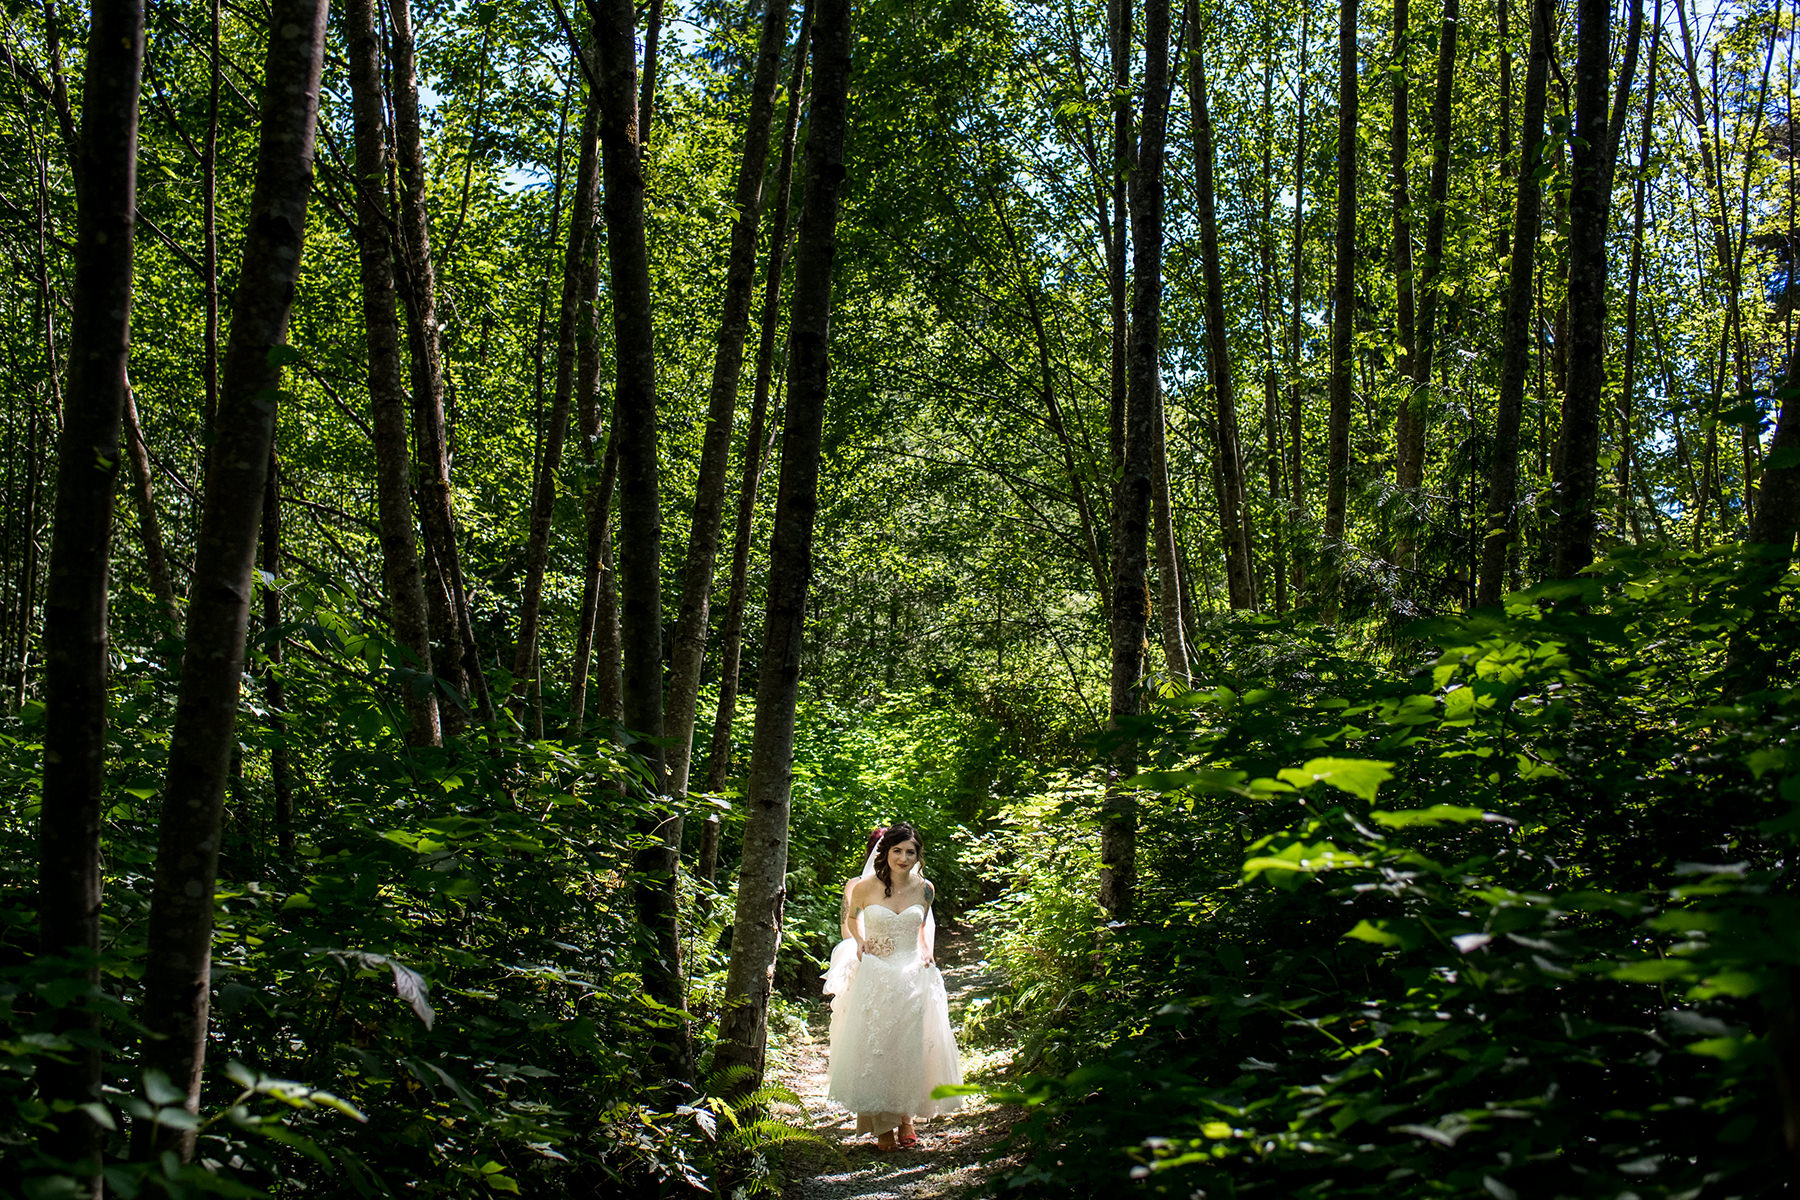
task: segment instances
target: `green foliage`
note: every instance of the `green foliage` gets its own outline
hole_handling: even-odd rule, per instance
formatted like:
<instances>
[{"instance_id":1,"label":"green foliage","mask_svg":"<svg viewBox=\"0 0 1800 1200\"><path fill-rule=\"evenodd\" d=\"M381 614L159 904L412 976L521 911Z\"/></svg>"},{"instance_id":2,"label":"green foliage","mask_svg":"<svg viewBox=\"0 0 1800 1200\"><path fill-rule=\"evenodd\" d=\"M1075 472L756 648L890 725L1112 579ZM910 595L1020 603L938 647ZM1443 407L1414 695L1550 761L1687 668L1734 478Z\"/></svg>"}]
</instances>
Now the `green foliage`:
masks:
<instances>
[{"instance_id":1,"label":"green foliage","mask_svg":"<svg viewBox=\"0 0 1800 1200\"><path fill-rule=\"evenodd\" d=\"M767 1148L792 1134L752 1111L774 1093L735 1103L657 1084L647 1061L650 1036L668 1017L642 992L631 890L635 829L647 806L634 769L614 742L518 742L496 752L481 738L432 750L401 747L392 681L408 672L401 651L358 617L346 591L322 582L290 586L288 638L309 649L280 667L291 703L281 732L251 707L241 724L244 770L234 781L216 913L208 1069L198 1117L180 1108L181 1091L132 1068L159 777L154 767L171 718L166 665L148 658L114 677L113 732L121 744L109 792L102 988L92 995L63 959L32 955L35 799L0 813L0 905L0 1144L40 1196L61 1195L69 1180L33 1148L50 1115L34 1092L37 1073L74 1044L47 1031L58 1006L90 1006L107 1050L106 1103L93 1113L109 1130L108 1185L121 1195L433 1194L679 1193L731 1173L749 1185L768 1176ZM302 797L293 856L272 850L266 749L278 740L288 747ZM34 797L40 756L35 709L0 729L0 768L14 796ZM126 1134L144 1120L197 1131L197 1163L132 1159Z\"/></svg>"},{"instance_id":2,"label":"green foliage","mask_svg":"<svg viewBox=\"0 0 1800 1200\"><path fill-rule=\"evenodd\" d=\"M1087 881L1053 858L983 915L990 946L1009 966L1010 1014L1038 1022L1016 1098L1033 1107L1023 1133L1041 1150L1012 1183L1039 1192L1112 1194L1130 1178L1145 1195L1698 1196L1760 1193L1778 1178L1780 1103L1774 1077L1782 1026L1800 999L1800 914L1790 884L1800 791L1786 748L1800 722L1800 703L1785 686L1719 702L1721 683L1736 691L1723 645L1747 626L1791 663L1800 625L1748 585L1758 577L1720 559L1619 555L1578 584L1512 600L1503 615L1416 629L1395 669L1381 670L1323 645L1326 634L1260 621L1225 630L1206 647L1212 689L1159 708L1139 735L1152 771L1139 844L1144 893L1138 918L1093 940L1079 917L1057 917L1047 894L1072 905ZM1059 808L1048 796L1013 810L1015 846L1036 847L1090 802ZM1303 672L1287 670L1295 639L1306 641Z\"/></svg>"}]
</instances>

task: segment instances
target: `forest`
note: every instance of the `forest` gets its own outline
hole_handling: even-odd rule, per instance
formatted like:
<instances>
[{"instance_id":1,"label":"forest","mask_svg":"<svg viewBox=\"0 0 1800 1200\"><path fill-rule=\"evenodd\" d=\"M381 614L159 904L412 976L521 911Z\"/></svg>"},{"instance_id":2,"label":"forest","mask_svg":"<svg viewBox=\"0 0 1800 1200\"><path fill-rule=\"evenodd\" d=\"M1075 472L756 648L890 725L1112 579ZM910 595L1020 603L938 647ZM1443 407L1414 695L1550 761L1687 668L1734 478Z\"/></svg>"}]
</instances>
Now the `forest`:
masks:
<instances>
[{"instance_id":1,"label":"forest","mask_svg":"<svg viewBox=\"0 0 1800 1200\"><path fill-rule=\"evenodd\" d=\"M904 1196L1715 1199L1786 1195L1800 1176L1800 482L1798 0L339 0L5 0L0 46L0 1194L28 1197L868 1195L877 1154L828 1133L801 1079L824 1022L819 980L871 827L916 826L949 947L974 975L957 1008L979 1155L928 1125Z\"/></svg>"}]
</instances>

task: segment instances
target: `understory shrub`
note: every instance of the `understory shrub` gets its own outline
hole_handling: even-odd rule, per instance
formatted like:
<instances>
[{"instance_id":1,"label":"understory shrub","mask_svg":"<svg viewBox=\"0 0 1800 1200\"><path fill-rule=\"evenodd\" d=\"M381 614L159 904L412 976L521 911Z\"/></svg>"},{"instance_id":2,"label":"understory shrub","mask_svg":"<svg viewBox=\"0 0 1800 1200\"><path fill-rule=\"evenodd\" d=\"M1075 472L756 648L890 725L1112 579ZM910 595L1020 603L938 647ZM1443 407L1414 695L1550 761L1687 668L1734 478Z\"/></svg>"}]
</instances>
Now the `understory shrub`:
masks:
<instances>
[{"instance_id":1,"label":"understory shrub","mask_svg":"<svg viewBox=\"0 0 1800 1200\"><path fill-rule=\"evenodd\" d=\"M1510 597L1504 611L1407 630L1388 669L1342 649L1333 631L1258 618L1215 630L1198 652L1200 689L1159 704L1132 731L1141 761L1140 898L1133 917L1093 933L1091 831L1067 832L1094 804L1047 795L1016 809L1011 845L1036 856L983 918L990 953L1008 966L1008 1019L1034 1021L1014 1099L1031 1107L1021 1132L1034 1153L1007 1183L1022 1194L1203 1196L1725 1197L1771 1195L1784 1184L1782 1090L1793 1085L1800 930L1792 859L1800 823L1800 700L1788 684L1800 633L1786 599L1791 589L1727 559L1673 554L1614 556L1580 580Z\"/></svg>"}]
</instances>

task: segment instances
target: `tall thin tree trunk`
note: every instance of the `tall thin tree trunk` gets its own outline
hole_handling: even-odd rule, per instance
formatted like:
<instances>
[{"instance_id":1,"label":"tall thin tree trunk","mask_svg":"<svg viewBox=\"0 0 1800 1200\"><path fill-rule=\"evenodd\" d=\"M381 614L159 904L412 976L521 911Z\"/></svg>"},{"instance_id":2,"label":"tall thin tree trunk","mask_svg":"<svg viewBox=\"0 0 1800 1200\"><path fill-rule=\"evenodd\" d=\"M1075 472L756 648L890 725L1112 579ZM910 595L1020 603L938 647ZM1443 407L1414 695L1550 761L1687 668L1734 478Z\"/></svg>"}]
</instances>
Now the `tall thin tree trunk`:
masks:
<instances>
[{"instance_id":1,"label":"tall thin tree trunk","mask_svg":"<svg viewBox=\"0 0 1800 1200\"><path fill-rule=\"evenodd\" d=\"M27 465L25 494L20 516L24 537L23 562L15 616L16 642L16 657L9 661L14 673L5 681L10 711L17 713L25 701L29 676L34 606L37 602L39 559L37 527L40 509L40 416L31 407L27 422Z\"/></svg>"},{"instance_id":2,"label":"tall thin tree trunk","mask_svg":"<svg viewBox=\"0 0 1800 1200\"><path fill-rule=\"evenodd\" d=\"M1509 242L1512 249L1502 347L1501 372L1491 468L1484 523L1476 601L1481 607L1498 603L1504 591L1517 492L1519 440L1525 382L1531 358L1534 267L1541 211L1541 190L1535 171L1547 148L1544 130L1550 40L1555 0L1532 0L1531 50L1526 73L1515 212Z\"/></svg>"},{"instance_id":3,"label":"tall thin tree trunk","mask_svg":"<svg viewBox=\"0 0 1800 1200\"><path fill-rule=\"evenodd\" d=\"M327 12L325 0L275 0L271 15L256 172L222 378L219 417L206 488L188 611L187 638L165 785L148 932L142 1015L149 1037L142 1048L145 1069L162 1072L183 1093L188 1111L197 1111L208 1024L214 893L226 779L232 753L253 570L274 433L281 355L301 261ZM143 1143L192 1157L193 1132L145 1127Z\"/></svg>"},{"instance_id":4,"label":"tall thin tree trunk","mask_svg":"<svg viewBox=\"0 0 1800 1200\"><path fill-rule=\"evenodd\" d=\"M1133 20L1133 0L1108 0L1108 21L1113 92L1112 217L1113 236L1108 246L1108 267L1111 307L1109 400L1109 441L1110 473L1115 479L1123 464L1127 399L1128 285L1127 273L1129 213L1128 183L1132 170L1132 110L1130 92Z\"/></svg>"},{"instance_id":5,"label":"tall thin tree trunk","mask_svg":"<svg viewBox=\"0 0 1800 1200\"><path fill-rule=\"evenodd\" d=\"M179 622L180 611L168 565L166 551L157 510L148 454L132 389L127 383L122 415L133 496L138 513L140 536L144 546L147 578L158 605L171 622Z\"/></svg>"},{"instance_id":6,"label":"tall thin tree trunk","mask_svg":"<svg viewBox=\"0 0 1800 1200\"><path fill-rule=\"evenodd\" d=\"M1156 411L1152 420L1151 472L1153 533L1159 590L1160 622L1166 670L1171 681L1183 688L1191 686L1191 670L1187 651L1181 587L1180 553L1172 508L1165 429L1167 417L1163 391L1159 386L1156 393Z\"/></svg>"},{"instance_id":7,"label":"tall thin tree trunk","mask_svg":"<svg viewBox=\"0 0 1800 1200\"><path fill-rule=\"evenodd\" d=\"M616 351L616 430L619 472L623 717L626 728L648 739L638 745L657 797L666 793L667 776L661 742L664 731L660 603L660 524L654 340L637 106L633 8L629 0L593 0L600 97L600 134L605 174L605 216ZM642 964L647 994L676 1015L671 1026L659 1032L653 1053L669 1079L690 1080L694 1066L685 1003L677 910L680 817L676 811L657 806L641 830L651 841L637 856L634 884L638 921L646 939Z\"/></svg>"},{"instance_id":8,"label":"tall thin tree trunk","mask_svg":"<svg viewBox=\"0 0 1800 1200\"><path fill-rule=\"evenodd\" d=\"M442 740L436 690L429 682L433 669L430 629L422 574L415 541L406 395L400 355L397 298L386 187L387 136L373 0L349 0L346 16L353 101L358 250L376 471L384 585L396 643L415 660L410 666L423 674L419 684L404 684L401 700L410 720L406 736L410 745L436 745Z\"/></svg>"},{"instance_id":9,"label":"tall thin tree trunk","mask_svg":"<svg viewBox=\"0 0 1800 1200\"><path fill-rule=\"evenodd\" d=\"M219 100L222 72L221 39L221 0L211 0L207 116L205 139L202 149L203 288L204 322L202 371L205 391L202 445L209 445L218 404L219 335L220 329L218 252L217 245L217 148L219 125Z\"/></svg>"},{"instance_id":10,"label":"tall thin tree trunk","mask_svg":"<svg viewBox=\"0 0 1800 1200\"><path fill-rule=\"evenodd\" d=\"M1639 299L1646 218L1649 161L1654 138L1654 117L1657 94L1662 2L1657 0L1652 19L1652 35L1640 149L1633 189L1633 227L1626 301L1620 409L1620 439L1617 488L1621 509L1629 515L1635 541L1641 538L1630 490L1640 482L1634 476L1635 443L1634 418L1638 338Z\"/></svg>"},{"instance_id":11,"label":"tall thin tree trunk","mask_svg":"<svg viewBox=\"0 0 1800 1200\"><path fill-rule=\"evenodd\" d=\"M640 89L637 104L640 154L650 145L655 111L655 101L658 73L660 36L664 17L664 0L649 0L649 9L643 43L644 50Z\"/></svg>"},{"instance_id":12,"label":"tall thin tree trunk","mask_svg":"<svg viewBox=\"0 0 1800 1200\"><path fill-rule=\"evenodd\" d=\"M1328 450L1324 536L1330 567L1326 609L1330 619L1337 619L1344 558L1353 374L1352 347L1356 321L1356 214L1357 164L1356 149L1359 102L1357 51L1357 0L1340 0L1336 224L1331 315Z\"/></svg>"},{"instance_id":13,"label":"tall thin tree trunk","mask_svg":"<svg viewBox=\"0 0 1800 1200\"><path fill-rule=\"evenodd\" d=\"M1168 0L1145 0L1145 66L1140 141L1131 180L1130 214L1133 268L1124 459L1115 489L1111 611L1109 625L1111 658L1109 718L1114 729L1138 713L1149 606L1147 534L1151 508L1153 433L1160 379L1160 342L1164 193L1164 153L1169 85L1170 12ZM1128 919L1134 907L1136 888L1136 798L1120 784L1135 768L1135 750L1127 739L1114 756L1103 809L1098 900L1112 919Z\"/></svg>"},{"instance_id":14,"label":"tall thin tree trunk","mask_svg":"<svg viewBox=\"0 0 1800 1200\"><path fill-rule=\"evenodd\" d=\"M1578 0L1579 30L1570 206L1569 272L1566 303L1569 314L1569 369L1557 445L1553 572L1559 578L1568 578L1593 561L1597 516L1601 414L1604 401L1608 264L1606 241L1610 217L1616 132L1609 127L1612 20L1611 0ZM1620 88L1628 90L1641 20L1641 0L1635 0Z\"/></svg>"},{"instance_id":15,"label":"tall thin tree trunk","mask_svg":"<svg viewBox=\"0 0 1800 1200\"><path fill-rule=\"evenodd\" d=\"M750 768L745 797L746 822L731 954L714 1071L748 1068L750 1079L738 1087L745 1092L761 1081L765 1061L768 1007L783 918L796 714L824 422L829 387L831 284L837 214L843 181L852 36L850 0L815 0L813 87L789 337L788 400L778 488Z\"/></svg>"},{"instance_id":16,"label":"tall thin tree trunk","mask_svg":"<svg viewBox=\"0 0 1800 1200\"><path fill-rule=\"evenodd\" d=\"M1276 278L1274 207L1275 202L1273 89L1275 69L1274 55L1270 55L1264 69L1261 120L1261 229L1258 236L1259 266L1258 296L1260 325L1263 337L1265 466L1270 505L1271 563L1273 582L1273 602L1276 613L1284 613L1288 608L1286 546L1286 526L1282 482L1283 447L1280 426L1280 397L1273 294Z\"/></svg>"},{"instance_id":17,"label":"tall thin tree trunk","mask_svg":"<svg viewBox=\"0 0 1800 1200\"><path fill-rule=\"evenodd\" d=\"M580 307L578 313L576 390L580 449L591 480L599 467L600 487L590 483L584 495L585 546L582 600L578 609L575 652L568 703L567 736L574 741L583 736L603 591L609 594L611 630L617 632L616 594L610 592L610 521L617 466L616 447L610 431L617 427L609 411L607 423L608 438L602 453L599 384L601 365L598 288L600 227L595 221L584 233L581 243ZM612 696L616 697L619 666L615 639L611 658L601 666L610 678ZM591 63L594 55L578 50L584 63ZM608 712L608 719L617 720L617 712Z\"/></svg>"},{"instance_id":18,"label":"tall thin tree trunk","mask_svg":"<svg viewBox=\"0 0 1800 1200\"><path fill-rule=\"evenodd\" d=\"M1225 322L1220 244L1217 224L1214 177L1214 148L1198 10L1190 8L1187 24L1189 40L1189 90L1196 175L1196 203L1200 232L1208 369L1215 402L1214 440L1220 478L1221 532L1226 551L1227 587L1232 610L1250 609L1257 602L1251 568L1240 439L1228 328Z\"/></svg>"},{"instance_id":19,"label":"tall thin tree trunk","mask_svg":"<svg viewBox=\"0 0 1800 1200\"><path fill-rule=\"evenodd\" d=\"M756 67L744 133L744 147L734 195L738 215L732 229L721 315L678 613L673 634L665 731L669 739L669 789L678 802L688 791L697 703L707 638L711 596L724 508L732 428L734 423L744 347L754 289L764 181L772 133L780 60L785 45L789 5L787 0L768 0L763 16Z\"/></svg>"},{"instance_id":20,"label":"tall thin tree trunk","mask_svg":"<svg viewBox=\"0 0 1800 1200\"><path fill-rule=\"evenodd\" d=\"M793 166L813 17L813 0L807 0L793 51L781 157L777 173L777 196L771 225L750 421L746 436L734 535L730 586L722 631L719 698L709 750L706 790L714 794L726 788L732 757L732 730L739 691L743 627L748 587L748 569L757 492L773 442L774 423L769 420L769 403L780 314L780 298L787 253ZM704 829L698 874L711 881L716 864L718 823L715 816Z\"/></svg>"},{"instance_id":21,"label":"tall thin tree trunk","mask_svg":"<svg viewBox=\"0 0 1800 1200\"><path fill-rule=\"evenodd\" d=\"M141 0L97 0L91 10L78 155L77 223L68 376L57 456L57 480L43 636L45 659L44 765L40 808L38 898L40 949L47 960L63 958L89 991L97 987L101 896L100 827L106 754L109 558L130 342L132 300L139 92L144 50L144 12ZM47 1060L40 1066L39 1093L45 1102L74 1106L101 1103L97 1014L82 1000L56 1010L53 1029L76 1043L64 1061ZM75 1164L82 1194L100 1197L103 1130L87 1110L76 1108L53 1116L54 1131L41 1142L44 1152Z\"/></svg>"},{"instance_id":22,"label":"tall thin tree trunk","mask_svg":"<svg viewBox=\"0 0 1800 1200\"><path fill-rule=\"evenodd\" d=\"M570 207L569 236L565 247L552 400L535 479L526 549L526 572L521 595L519 626L512 668L515 703L522 703L522 694L529 680L535 679L543 586L563 448L576 389L580 322L586 300L582 287L587 276L585 250L596 211L600 169L597 139L601 117L597 92L589 95L582 120L576 181Z\"/></svg>"},{"instance_id":23,"label":"tall thin tree trunk","mask_svg":"<svg viewBox=\"0 0 1800 1200\"><path fill-rule=\"evenodd\" d=\"M1409 0L1394 0L1393 61L1391 66L1393 87L1390 144L1390 180L1392 212L1391 263L1396 285L1396 374L1403 379L1415 379L1418 370L1415 313L1416 285L1412 245L1413 234L1409 174L1410 137L1409 22ZM1416 385L1403 388L1395 430L1396 483L1403 504L1410 503L1419 486L1422 469L1423 436L1415 435L1414 426L1422 426L1424 388ZM1394 538L1392 557L1403 572L1411 565L1399 551L1401 538ZM1415 440L1421 452L1418 461L1412 458ZM1403 513L1402 524L1410 523Z\"/></svg>"},{"instance_id":24,"label":"tall thin tree trunk","mask_svg":"<svg viewBox=\"0 0 1800 1200\"><path fill-rule=\"evenodd\" d=\"M438 634L448 650L460 647L461 654L447 653L433 665L459 697L472 698L483 719L491 723L494 713L478 651L460 559L450 480L450 448L445 416L445 383L440 351L435 274L426 204L426 172L419 110L415 43L408 0L390 0L392 101L399 194L401 258L412 361L414 424L418 441L418 501L433 589L444 597L451 626ZM449 705L440 712L447 733L463 724L461 710Z\"/></svg>"},{"instance_id":25,"label":"tall thin tree trunk","mask_svg":"<svg viewBox=\"0 0 1800 1200\"><path fill-rule=\"evenodd\" d=\"M1435 362L1439 290L1442 274L1450 173L1455 69L1460 17L1460 0L1444 0L1439 39L1437 71L1431 118L1433 149L1429 183L1422 274L1417 287L1417 320L1412 379L1406 404L1410 416L1400 450L1398 476L1399 487L1416 489L1422 486L1427 416L1426 400ZM1416 544L1409 522L1397 541L1396 559L1403 571L1414 567Z\"/></svg>"},{"instance_id":26,"label":"tall thin tree trunk","mask_svg":"<svg viewBox=\"0 0 1800 1200\"><path fill-rule=\"evenodd\" d=\"M283 650L279 629L282 623L281 593L277 581L281 574L281 520L278 458L272 447L266 482L261 525L261 569L265 576L262 586L263 632L267 640L265 689L272 740L270 771L274 802L274 820L278 849L283 859L292 859L295 838L293 769L287 741L286 702L282 672Z\"/></svg>"},{"instance_id":27,"label":"tall thin tree trunk","mask_svg":"<svg viewBox=\"0 0 1800 1200\"><path fill-rule=\"evenodd\" d=\"M1310 7L1303 8L1299 43L1300 57L1296 88L1297 112L1294 169L1294 212L1291 245L1289 365L1289 508L1295 525L1306 519L1302 370L1303 360L1303 317L1305 173L1308 138L1307 107L1310 28ZM1293 582L1297 592L1305 586L1306 574L1300 552L1299 537L1294 538Z\"/></svg>"}]
</instances>

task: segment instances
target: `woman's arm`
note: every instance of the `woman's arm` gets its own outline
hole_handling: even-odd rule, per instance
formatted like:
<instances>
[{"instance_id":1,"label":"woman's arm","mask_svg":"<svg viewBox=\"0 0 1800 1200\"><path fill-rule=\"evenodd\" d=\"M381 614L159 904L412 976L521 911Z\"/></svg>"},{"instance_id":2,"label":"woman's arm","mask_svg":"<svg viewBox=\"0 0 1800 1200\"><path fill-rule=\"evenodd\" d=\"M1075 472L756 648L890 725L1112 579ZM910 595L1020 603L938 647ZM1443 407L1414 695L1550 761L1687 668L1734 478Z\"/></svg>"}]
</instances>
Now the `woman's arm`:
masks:
<instances>
[{"instance_id":1,"label":"woman's arm","mask_svg":"<svg viewBox=\"0 0 1800 1200\"><path fill-rule=\"evenodd\" d=\"M935 897L935 887L928 881L924 881L924 902L926 909L926 916L921 925L919 934L923 966L935 966L935 920L932 914Z\"/></svg>"},{"instance_id":2,"label":"woman's arm","mask_svg":"<svg viewBox=\"0 0 1800 1200\"><path fill-rule=\"evenodd\" d=\"M847 880L844 888L841 912L840 930L842 938L856 941L859 960L864 952L864 941L860 928L861 905L855 901L855 892L861 878Z\"/></svg>"}]
</instances>

